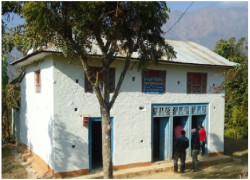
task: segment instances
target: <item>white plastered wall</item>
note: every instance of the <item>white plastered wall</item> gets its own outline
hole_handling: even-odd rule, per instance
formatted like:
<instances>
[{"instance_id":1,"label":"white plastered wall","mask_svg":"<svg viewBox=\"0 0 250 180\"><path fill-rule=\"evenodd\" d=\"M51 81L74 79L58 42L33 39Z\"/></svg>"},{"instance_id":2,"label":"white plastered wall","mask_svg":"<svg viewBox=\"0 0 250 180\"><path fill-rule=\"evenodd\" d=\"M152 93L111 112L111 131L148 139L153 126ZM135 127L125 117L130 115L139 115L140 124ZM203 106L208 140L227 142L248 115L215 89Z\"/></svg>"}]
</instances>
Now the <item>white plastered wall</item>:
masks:
<instances>
[{"instance_id":1,"label":"white plastered wall","mask_svg":"<svg viewBox=\"0 0 250 180\"><path fill-rule=\"evenodd\" d=\"M166 93L161 95L155 94L145 94L141 92L141 71L139 74L136 70L128 72L123 84L121 93L120 93L112 110L114 117L114 137L115 141L114 150L114 165L120 165L141 162L146 162L151 161L151 104L169 104L192 103L209 103L208 125L209 129L207 131L209 140L208 141L208 147L209 153L214 152L224 152L224 97L223 99L224 93L223 91L217 94L214 94L213 86L219 86L224 80L222 71L218 69L186 66L161 65L156 66L152 65L147 68L150 69L167 70L166 81ZM186 91L186 76L187 72L203 72L208 73L207 94L187 94ZM144 107L144 109L140 111L139 107ZM135 77L135 81L131 81L133 77ZM116 70L120 71L119 68Z\"/></svg>"},{"instance_id":2,"label":"white plastered wall","mask_svg":"<svg viewBox=\"0 0 250 180\"><path fill-rule=\"evenodd\" d=\"M26 73L21 83L21 96L20 119L20 135L21 143L26 144L30 150L39 156L52 168L54 168L53 141L53 118L54 114L53 99L53 59L47 59L34 64L30 65L24 69ZM39 93L36 92L35 77L35 72L40 70L41 78L41 92Z\"/></svg>"},{"instance_id":3,"label":"white plastered wall","mask_svg":"<svg viewBox=\"0 0 250 180\"><path fill-rule=\"evenodd\" d=\"M224 80L222 71L211 67L184 66L159 64L158 66L152 65L147 69L167 70L166 87L166 93L161 95L153 94L145 94L141 92L141 73L134 69L129 70L125 78L119 95L111 111L111 115L114 119L114 143L113 166L144 162L150 162L152 153L151 142L151 104L158 104L202 103L209 103L208 128L208 147L209 153L214 152L224 152L224 147L223 137L224 133L224 92L214 93L214 87L219 86ZM99 105L96 97L94 93L85 93L84 88L84 73L82 67L78 59L68 59L58 56L53 56L55 69L54 73L55 121L55 155L56 163L55 172L65 172L89 168L88 145L88 129L82 125L81 114L87 114L91 117L100 117ZM207 94L186 94L186 76L187 72L203 72L208 73ZM116 84L122 70L121 68L122 62L117 62L112 65L116 68ZM96 61L92 61L89 65L97 66ZM141 111L139 107L145 108ZM132 80L135 76L135 81Z\"/></svg>"},{"instance_id":4,"label":"white plastered wall","mask_svg":"<svg viewBox=\"0 0 250 180\"><path fill-rule=\"evenodd\" d=\"M84 74L83 70L78 61L80 60L72 59L67 59L61 56L54 56L54 79L55 77L54 86L54 104L55 109L54 113L55 121L54 125L55 125L54 137L55 139L55 153L56 165L54 171L57 172L65 172L78 170L83 169L89 169L88 146L88 129L82 125L82 121L81 114L89 112L92 115L99 115L99 109L97 105L97 99L91 94L85 94L84 89ZM79 82L75 83L77 79ZM78 65L74 64L77 63Z\"/></svg>"}]
</instances>

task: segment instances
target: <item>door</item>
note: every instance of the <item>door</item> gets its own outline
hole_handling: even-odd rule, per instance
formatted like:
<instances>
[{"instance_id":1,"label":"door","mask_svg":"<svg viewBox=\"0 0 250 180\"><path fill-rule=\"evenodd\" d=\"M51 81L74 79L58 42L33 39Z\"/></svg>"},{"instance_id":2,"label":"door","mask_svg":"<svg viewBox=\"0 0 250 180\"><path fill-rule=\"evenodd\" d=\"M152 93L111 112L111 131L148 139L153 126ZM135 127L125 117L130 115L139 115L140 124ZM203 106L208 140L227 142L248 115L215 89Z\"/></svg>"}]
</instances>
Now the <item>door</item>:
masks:
<instances>
[{"instance_id":1,"label":"door","mask_svg":"<svg viewBox=\"0 0 250 180\"><path fill-rule=\"evenodd\" d=\"M169 118L165 117L166 118L154 118L153 121L153 147L152 145L153 151L153 158L152 156L153 161L164 160L168 158L170 142L168 141L170 140L169 137L170 133L169 132Z\"/></svg>"},{"instance_id":2,"label":"door","mask_svg":"<svg viewBox=\"0 0 250 180\"><path fill-rule=\"evenodd\" d=\"M183 127L186 132L186 134L188 129L187 126L187 121L188 117L186 116L182 116L184 117L180 117L180 123L182 127Z\"/></svg>"},{"instance_id":3,"label":"door","mask_svg":"<svg viewBox=\"0 0 250 180\"><path fill-rule=\"evenodd\" d=\"M207 131L206 120L206 115L199 115L201 116L197 116L197 127L198 129L198 125L202 125L206 132L206 136L207 135ZM207 141L206 139L205 150L205 154L209 153L208 152L207 145Z\"/></svg>"},{"instance_id":4,"label":"door","mask_svg":"<svg viewBox=\"0 0 250 180\"><path fill-rule=\"evenodd\" d=\"M198 129L198 125L202 125L205 129L205 115L199 115L201 116L197 116L197 127Z\"/></svg>"},{"instance_id":5,"label":"door","mask_svg":"<svg viewBox=\"0 0 250 180\"><path fill-rule=\"evenodd\" d=\"M167 118L160 118L160 140L159 138L160 144L160 160L166 160L168 158L169 150L169 146L170 142L169 141L169 136L170 134L168 128L169 130L168 122L169 124L169 119Z\"/></svg>"},{"instance_id":6,"label":"door","mask_svg":"<svg viewBox=\"0 0 250 180\"><path fill-rule=\"evenodd\" d=\"M89 168L91 172L93 169L97 169L102 168L102 138L101 118L89 118ZM112 158L113 156L113 118L111 118L111 128L112 126L111 133L111 148Z\"/></svg>"}]
</instances>

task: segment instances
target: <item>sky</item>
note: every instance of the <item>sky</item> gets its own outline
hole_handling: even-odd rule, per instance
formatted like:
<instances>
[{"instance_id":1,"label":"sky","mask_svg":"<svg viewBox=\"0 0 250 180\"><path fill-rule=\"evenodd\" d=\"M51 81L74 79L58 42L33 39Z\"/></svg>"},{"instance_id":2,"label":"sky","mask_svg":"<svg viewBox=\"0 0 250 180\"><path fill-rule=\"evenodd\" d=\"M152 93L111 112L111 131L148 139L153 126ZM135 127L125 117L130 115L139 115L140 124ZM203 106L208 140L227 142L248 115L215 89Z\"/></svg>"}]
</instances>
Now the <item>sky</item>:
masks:
<instances>
[{"instance_id":1,"label":"sky","mask_svg":"<svg viewBox=\"0 0 250 180\"><path fill-rule=\"evenodd\" d=\"M196 10L201 8L210 6L214 5L220 8L237 7L243 7L248 8L248 1L166 1L168 6L171 10L172 12L176 10L183 12L187 9L189 5L193 2L192 6L188 9L188 12ZM25 21L17 17L15 17L14 16L13 21L8 22L7 28L8 27L12 27L24 22Z\"/></svg>"},{"instance_id":2,"label":"sky","mask_svg":"<svg viewBox=\"0 0 250 180\"><path fill-rule=\"evenodd\" d=\"M192 2L193 2L192 6L190 7L188 11L190 12L191 11L196 10L201 8L210 6L214 5L220 8L237 7L244 7L248 8L248 1L170 1L166 1L168 6L171 10L172 11L178 10L184 12L191 3Z\"/></svg>"}]
</instances>

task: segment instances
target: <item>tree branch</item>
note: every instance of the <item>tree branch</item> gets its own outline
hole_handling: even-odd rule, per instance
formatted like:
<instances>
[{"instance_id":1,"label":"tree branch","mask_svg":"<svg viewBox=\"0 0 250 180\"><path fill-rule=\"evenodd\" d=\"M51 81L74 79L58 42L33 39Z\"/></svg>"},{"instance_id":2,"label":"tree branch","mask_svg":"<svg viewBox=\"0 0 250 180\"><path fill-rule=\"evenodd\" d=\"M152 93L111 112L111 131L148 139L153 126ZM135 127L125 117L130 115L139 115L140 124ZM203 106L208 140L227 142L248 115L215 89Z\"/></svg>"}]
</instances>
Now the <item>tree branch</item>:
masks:
<instances>
[{"instance_id":1,"label":"tree branch","mask_svg":"<svg viewBox=\"0 0 250 180\"><path fill-rule=\"evenodd\" d=\"M82 56L80 56L80 58L85 74L89 82L93 88L96 94L98 100L101 106L102 105L104 104L104 100L101 93L99 86L99 80L96 80L100 78L97 77L95 81L94 79L95 79L88 64L86 59ZM98 85L97 83L98 81ZM98 76L98 73L97 74Z\"/></svg>"},{"instance_id":2,"label":"tree branch","mask_svg":"<svg viewBox=\"0 0 250 180\"><path fill-rule=\"evenodd\" d=\"M131 53L129 53L126 58L125 65L121 74L117 85L114 93L108 107L109 109L109 111L112 107L120 91L121 86L124 79L127 71L129 67L131 57Z\"/></svg>"}]
</instances>

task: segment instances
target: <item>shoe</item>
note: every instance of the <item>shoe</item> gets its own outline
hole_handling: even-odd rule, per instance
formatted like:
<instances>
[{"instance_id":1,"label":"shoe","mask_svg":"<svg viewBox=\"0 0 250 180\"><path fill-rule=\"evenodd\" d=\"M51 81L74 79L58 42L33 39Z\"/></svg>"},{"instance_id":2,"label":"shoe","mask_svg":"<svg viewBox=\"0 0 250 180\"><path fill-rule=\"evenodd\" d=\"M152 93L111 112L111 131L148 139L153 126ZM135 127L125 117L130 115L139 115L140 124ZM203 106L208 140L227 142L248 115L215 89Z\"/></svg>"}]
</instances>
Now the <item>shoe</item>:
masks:
<instances>
[{"instance_id":1,"label":"shoe","mask_svg":"<svg viewBox=\"0 0 250 180\"><path fill-rule=\"evenodd\" d=\"M199 170L193 170L193 172L197 172Z\"/></svg>"},{"instance_id":2,"label":"shoe","mask_svg":"<svg viewBox=\"0 0 250 180\"><path fill-rule=\"evenodd\" d=\"M181 171L181 173L184 173L184 171Z\"/></svg>"}]
</instances>

